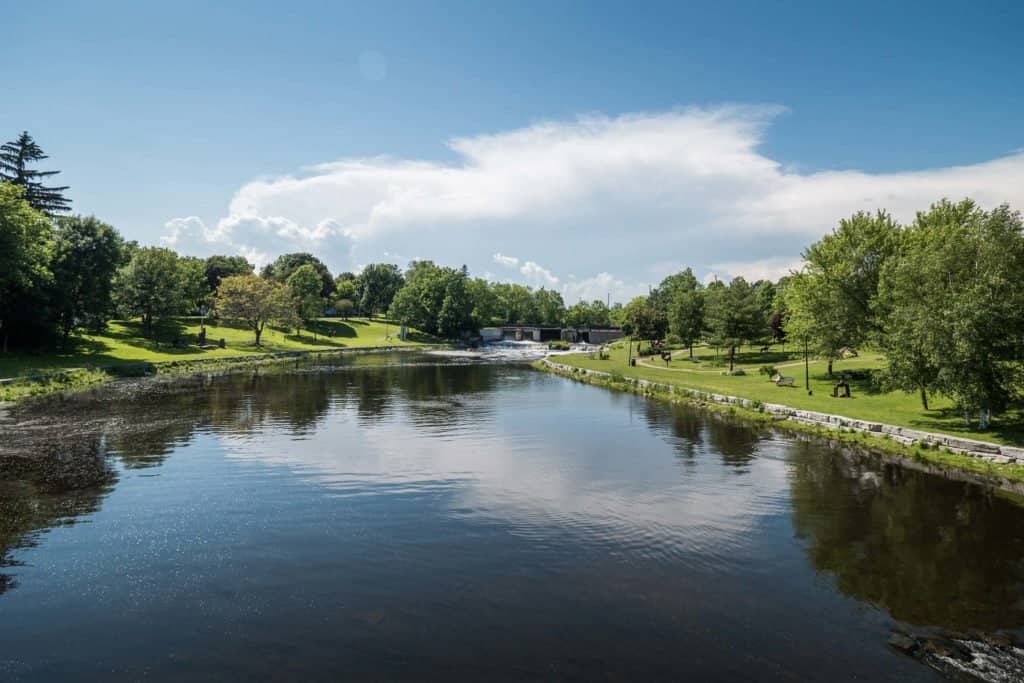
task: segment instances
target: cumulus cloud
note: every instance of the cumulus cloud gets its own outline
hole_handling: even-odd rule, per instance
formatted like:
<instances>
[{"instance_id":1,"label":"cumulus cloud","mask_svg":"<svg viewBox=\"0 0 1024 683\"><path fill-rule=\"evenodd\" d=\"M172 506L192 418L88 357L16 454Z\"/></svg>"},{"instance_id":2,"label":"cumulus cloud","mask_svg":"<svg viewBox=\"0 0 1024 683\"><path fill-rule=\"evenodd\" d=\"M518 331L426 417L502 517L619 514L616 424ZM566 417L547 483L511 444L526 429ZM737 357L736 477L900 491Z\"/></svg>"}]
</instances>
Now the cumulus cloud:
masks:
<instances>
[{"instance_id":1,"label":"cumulus cloud","mask_svg":"<svg viewBox=\"0 0 1024 683\"><path fill-rule=\"evenodd\" d=\"M508 256L504 255L499 252L494 254L492 258L498 264L511 268L517 268L519 264L519 259L516 257Z\"/></svg>"},{"instance_id":2,"label":"cumulus cloud","mask_svg":"<svg viewBox=\"0 0 1024 683\"><path fill-rule=\"evenodd\" d=\"M527 261L521 266L520 271L529 284L551 288L557 287L560 280L547 269L532 261Z\"/></svg>"},{"instance_id":3,"label":"cumulus cloud","mask_svg":"<svg viewBox=\"0 0 1024 683\"><path fill-rule=\"evenodd\" d=\"M805 246L855 210L887 208L902 222L940 197L972 197L988 207L1004 202L1024 206L1024 151L973 165L877 174L845 169L798 174L762 153L758 147L780 107L732 106L610 116L591 115L564 122L543 122L521 129L450 140L448 146L456 159L453 163L391 158L345 159L310 167L300 174L247 183L231 198L226 216L209 227L193 216L168 221L165 242L183 250L228 250L268 259L283 251L314 250L336 270L381 259L385 252L417 253L445 264L468 266L477 273L493 262L515 271L522 282L565 289L570 284L557 273L593 274L571 284L581 292L599 289L603 278L624 283L618 288L642 291L659 280L649 269L650 263L687 263L698 273L775 277L787 270ZM505 254L543 254L542 265Z\"/></svg>"}]
</instances>

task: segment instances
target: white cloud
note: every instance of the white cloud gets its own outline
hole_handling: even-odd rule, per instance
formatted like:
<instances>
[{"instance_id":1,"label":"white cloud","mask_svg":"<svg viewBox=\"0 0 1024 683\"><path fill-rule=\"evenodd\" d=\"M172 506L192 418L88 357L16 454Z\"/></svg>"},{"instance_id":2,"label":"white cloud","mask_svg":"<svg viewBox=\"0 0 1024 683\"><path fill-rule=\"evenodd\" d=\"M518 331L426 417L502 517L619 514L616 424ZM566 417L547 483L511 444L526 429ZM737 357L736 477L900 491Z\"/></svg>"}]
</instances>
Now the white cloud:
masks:
<instances>
[{"instance_id":1,"label":"white cloud","mask_svg":"<svg viewBox=\"0 0 1024 683\"><path fill-rule=\"evenodd\" d=\"M166 247L175 248L182 246L194 247L197 242L207 242L206 228L202 220L195 216L189 216L173 219L165 223L166 234L160 238L160 242Z\"/></svg>"},{"instance_id":2,"label":"white cloud","mask_svg":"<svg viewBox=\"0 0 1024 683\"><path fill-rule=\"evenodd\" d=\"M209 228L193 216L168 221L165 242L181 250L232 251L268 259L283 251L314 250L336 270L382 259L383 252L416 253L448 265L468 264L475 272L494 262L515 270L523 282L553 287L560 283L555 273L576 272L596 292L602 277L638 284L619 287L641 292L659 280L649 264L688 264L698 272L778 276L798 257L802 247L831 229L840 218L860 209L886 208L904 222L938 198L971 196L987 207L1005 202L1024 207L1024 151L974 165L880 174L843 170L799 174L759 152L759 144L778 107L731 106L612 117L588 116L565 122L543 122L521 129L449 141L455 163L385 158L349 159L312 166L303 174L247 183L231 199L227 215ZM541 254L542 266L494 251L500 242L503 252Z\"/></svg>"},{"instance_id":3,"label":"white cloud","mask_svg":"<svg viewBox=\"0 0 1024 683\"><path fill-rule=\"evenodd\" d=\"M541 286L549 288L558 287L559 279L552 274L549 270L532 261L527 261L521 266L520 271L528 283L535 286Z\"/></svg>"},{"instance_id":4,"label":"white cloud","mask_svg":"<svg viewBox=\"0 0 1024 683\"><path fill-rule=\"evenodd\" d=\"M779 257L743 262L726 262L715 264L711 266L714 272L722 275L729 279L740 276L751 282L764 279L776 281L780 278L800 269L803 261L800 257L793 258Z\"/></svg>"},{"instance_id":5,"label":"white cloud","mask_svg":"<svg viewBox=\"0 0 1024 683\"><path fill-rule=\"evenodd\" d=\"M510 268L516 268L519 264L519 258L504 255L499 252L494 254L492 257L494 262Z\"/></svg>"}]
</instances>

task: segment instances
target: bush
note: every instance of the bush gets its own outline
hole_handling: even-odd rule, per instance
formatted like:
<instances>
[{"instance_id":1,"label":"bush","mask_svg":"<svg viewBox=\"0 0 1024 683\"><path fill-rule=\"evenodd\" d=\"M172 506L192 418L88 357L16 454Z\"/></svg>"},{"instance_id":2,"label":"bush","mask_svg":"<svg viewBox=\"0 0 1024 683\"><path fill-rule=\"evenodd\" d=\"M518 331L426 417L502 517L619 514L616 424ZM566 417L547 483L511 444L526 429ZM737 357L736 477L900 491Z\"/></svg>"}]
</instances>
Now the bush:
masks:
<instances>
[{"instance_id":1,"label":"bush","mask_svg":"<svg viewBox=\"0 0 1024 683\"><path fill-rule=\"evenodd\" d=\"M571 346L569 342L562 340L564 341L552 341L548 343L548 350L555 350L566 351L570 350Z\"/></svg>"},{"instance_id":2,"label":"bush","mask_svg":"<svg viewBox=\"0 0 1024 683\"><path fill-rule=\"evenodd\" d=\"M776 367L772 365L764 365L759 370L759 374L766 375L770 377L774 377L778 372Z\"/></svg>"},{"instance_id":3,"label":"bush","mask_svg":"<svg viewBox=\"0 0 1024 683\"><path fill-rule=\"evenodd\" d=\"M729 376L745 376L746 372L741 369L737 369L732 371L726 371L722 372L722 375Z\"/></svg>"}]
</instances>

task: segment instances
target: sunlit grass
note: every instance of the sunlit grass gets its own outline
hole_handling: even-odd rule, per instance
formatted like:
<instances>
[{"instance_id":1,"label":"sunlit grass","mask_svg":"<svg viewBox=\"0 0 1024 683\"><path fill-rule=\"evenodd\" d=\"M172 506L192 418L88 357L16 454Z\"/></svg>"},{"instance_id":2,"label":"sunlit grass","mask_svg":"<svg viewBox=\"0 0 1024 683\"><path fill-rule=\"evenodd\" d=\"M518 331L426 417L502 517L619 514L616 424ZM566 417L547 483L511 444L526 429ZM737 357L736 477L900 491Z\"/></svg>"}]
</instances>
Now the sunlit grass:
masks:
<instances>
[{"instance_id":1,"label":"sunlit grass","mask_svg":"<svg viewBox=\"0 0 1024 683\"><path fill-rule=\"evenodd\" d=\"M938 396L929 397L929 411L923 410L918 395L898 391L882 392L868 380L850 380L852 398L832 398L833 388L838 380L827 377L827 364L820 360L809 365L811 395L804 387L805 372L802 353L794 349L776 350L763 353L748 350L738 353L735 367L746 372L745 376L729 376L721 374L729 368L724 354L720 354L716 363L714 349L705 348L695 349L696 362L689 360L685 351L678 352L668 366L657 356L645 357L644 362L654 367L628 367L627 348L613 348L607 361L592 358L587 354L562 355L553 360L572 366L609 372L616 371L623 375L715 393L838 415L1011 445L1024 445L1024 428L1021 411L1016 409L996 419L988 431L981 432L966 427L962 418L949 400ZM836 361L832 370L837 377L840 372L876 370L885 366L885 358L876 353L862 353L859 357ZM775 386L767 375L759 374L757 369L766 365L775 366L785 376L795 379L795 387Z\"/></svg>"},{"instance_id":2,"label":"sunlit grass","mask_svg":"<svg viewBox=\"0 0 1024 683\"><path fill-rule=\"evenodd\" d=\"M382 319L353 318L348 320L334 318L317 320L314 330L296 332L266 327L259 347L255 346L253 331L223 324L215 326L207 322L207 343L216 345L219 339L224 338L226 348L200 349L196 343L201 321L197 318L179 318L162 325L154 340L144 338L139 321L112 321L104 333L96 335L85 334L73 337L68 349L0 354L0 377L20 377L64 369L109 366L143 362L225 358L240 355L323 349L361 348L381 346L409 346L440 341L420 332L411 331L408 341L398 339L399 327ZM173 343L175 339L184 340L185 345L179 349Z\"/></svg>"}]
</instances>

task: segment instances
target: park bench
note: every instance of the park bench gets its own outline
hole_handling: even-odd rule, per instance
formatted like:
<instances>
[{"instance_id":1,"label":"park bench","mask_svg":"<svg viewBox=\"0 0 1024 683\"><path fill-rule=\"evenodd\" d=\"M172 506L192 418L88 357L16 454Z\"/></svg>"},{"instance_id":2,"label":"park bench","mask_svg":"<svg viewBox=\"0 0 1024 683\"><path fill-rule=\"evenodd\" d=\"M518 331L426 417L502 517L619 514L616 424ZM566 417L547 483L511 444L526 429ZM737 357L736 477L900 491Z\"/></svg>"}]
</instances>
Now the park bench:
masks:
<instances>
[{"instance_id":1,"label":"park bench","mask_svg":"<svg viewBox=\"0 0 1024 683\"><path fill-rule=\"evenodd\" d=\"M795 379L792 377L786 377L779 375L773 379L776 386L782 386L795 387Z\"/></svg>"}]
</instances>

